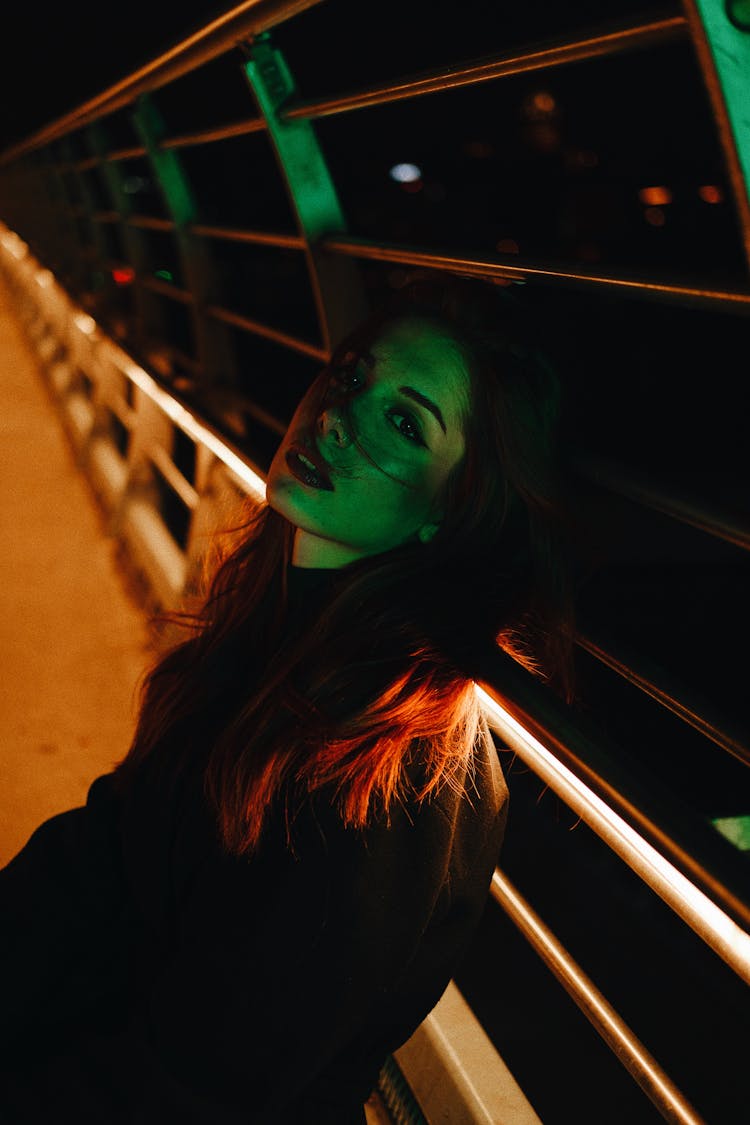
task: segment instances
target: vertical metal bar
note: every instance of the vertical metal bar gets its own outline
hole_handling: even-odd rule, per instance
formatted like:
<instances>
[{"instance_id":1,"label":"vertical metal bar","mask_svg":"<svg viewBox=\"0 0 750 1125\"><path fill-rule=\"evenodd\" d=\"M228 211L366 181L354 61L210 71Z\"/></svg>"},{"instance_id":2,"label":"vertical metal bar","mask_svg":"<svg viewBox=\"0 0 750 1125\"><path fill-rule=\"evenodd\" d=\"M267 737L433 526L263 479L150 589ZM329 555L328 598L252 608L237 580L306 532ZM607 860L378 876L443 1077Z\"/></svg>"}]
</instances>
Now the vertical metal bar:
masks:
<instances>
[{"instance_id":1,"label":"vertical metal bar","mask_svg":"<svg viewBox=\"0 0 750 1125\"><path fill-rule=\"evenodd\" d=\"M726 4L711 0L682 0L694 47L713 109L717 130L722 146L740 225L740 232L748 264L750 268L750 115L747 108L750 103L750 32L735 25L728 17Z\"/></svg>"},{"instance_id":2,"label":"vertical metal bar","mask_svg":"<svg viewBox=\"0 0 750 1125\"><path fill-rule=\"evenodd\" d=\"M516 925L620 1061L666 1120L674 1125L708 1125L694 1108L595 985L502 871L498 867L492 877L491 894Z\"/></svg>"},{"instance_id":3,"label":"vertical metal bar","mask_svg":"<svg viewBox=\"0 0 750 1125\"><path fill-rule=\"evenodd\" d=\"M52 203L52 208L56 213L58 228L61 235L58 245L62 251L62 275L77 293L91 288L96 279L91 261L92 255L84 253L76 223L75 206L62 166L72 160L69 138L64 138L59 145L59 156L56 160L53 146L41 151L40 155L45 165L45 178L49 184L54 185L54 194L56 201ZM92 207L88 205L85 210L89 223L89 233L100 261L105 257L99 225L91 222ZM90 200L83 200L90 205Z\"/></svg>"},{"instance_id":4,"label":"vertical metal bar","mask_svg":"<svg viewBox=\"0 0 750 1125\"><path fill-rule=\"evenodd\" d=\"M346 225L342 209L311 121L282 121L279 113L295 92L294 81L280 52L271 45L269 32L253 39L245 72L266 123L306 247L306 259L320 326L323 348L330 352L340 340L368 311L362 278L356 262L327 254L319 242L326 235L346 232Z\"/></svg>"},{"instance_id":5,"label":"vertical metal bar","mask_svg":"<svg viewBox=\"0 0 750 1125\"><path fill-rule=\"evenodd\" d=\"M166 131L163 118L151 99L144 95L139 101L133 117L135 127L144 145L168 212L175 225L174 235L188 288L193 295L192 312L197 359L205 380L209 382L221 379L233 382L236 374L235 356L227 338L227 328L206 314L207 307L219 301L218 285L210 247L206 240L195 235L188 227L197 218L198 207L179 152L163 148L160 143Z\"/></svg>"},{"instance_id":6,"label":"vertical metal bar","mask_svg":"<svg viewBox=\"0 0 750 1125\"><path fill-rule=\"evenodd\" d=\"M99 159L98 167L103 178L109 200L119 219L118 228L128 263L135 272L136 277L149 275L153 269L147 239L141 231L129 224L127 220L133 209L133 196L125 191L124 180L120 164L108 160L107 155L111 146L105 126L99 123L89 127L86 132L89 148ZM153 340L166 337L166 329L160 306L153 295L137 283L133 288L133 305L135 313L135 331L128 334L138 348L146 352ZM84 184L87 172L78 172Z\"/></svg>"}]
</instances>

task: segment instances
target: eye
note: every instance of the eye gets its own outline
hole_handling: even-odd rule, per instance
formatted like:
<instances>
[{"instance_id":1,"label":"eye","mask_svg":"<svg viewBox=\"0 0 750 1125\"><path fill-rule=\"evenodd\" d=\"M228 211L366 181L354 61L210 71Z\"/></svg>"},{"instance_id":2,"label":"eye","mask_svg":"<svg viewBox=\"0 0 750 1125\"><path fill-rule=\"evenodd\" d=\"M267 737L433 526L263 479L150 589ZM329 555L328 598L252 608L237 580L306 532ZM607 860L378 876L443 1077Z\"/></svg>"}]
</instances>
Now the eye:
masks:
<instances>
[{"instance_id":1,"label":"eye","mask_svg":"<svg viewBox=\"0 0 750 1125\"><path fill-rule=\"evenodd\" d=\"M402 412L398 410L391 410L388 416L393 420L400 418L403 419L403 424L394 423L399 433L415 444L424 445L419 428L415 421L410 414Z\"/></svg>"},{"instance_id":2,"label":"eye","mask_svg":"<svg viewBox=\"0 0 750 1125\"><path fill-rule=\"evenodd\" d=\"M355 353L347 353L339 363L331 369L330 381L349 389L354 389L363 385L366 379L366 375Z\"/></svg>"}]
</instances>

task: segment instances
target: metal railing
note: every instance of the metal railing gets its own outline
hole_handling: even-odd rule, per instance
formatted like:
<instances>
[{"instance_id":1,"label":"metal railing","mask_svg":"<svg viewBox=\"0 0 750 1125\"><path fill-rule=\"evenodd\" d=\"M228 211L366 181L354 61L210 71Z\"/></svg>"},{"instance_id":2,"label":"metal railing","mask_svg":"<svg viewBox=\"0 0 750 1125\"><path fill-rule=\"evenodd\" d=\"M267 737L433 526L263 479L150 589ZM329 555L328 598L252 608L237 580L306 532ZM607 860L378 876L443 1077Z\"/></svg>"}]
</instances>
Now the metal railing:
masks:
<instances>
[{"instance_id":1,"label":"metal railing","mask_svg":"<svg viewBox=\"0 0 750 1125\"><path fill-rule=\"evenodd\" d=\"M419 266L496 281L521 281L743 315L750 311L750 287L589 269L576 263L531 261L515 255L469 255L454 246L438 251L349 235L308 122L520 74L684 39L692 43L704 72L731 181L743 244L750 260L750 222L738 99L724 86L714 57L726 46L727 28L721 27L721 43L697 4L685 3L685 15L662 18L425 73L324 100L301 101L266 33L314 3L254 2L240 5L117 85L0 155L0 170L21 167L30 155L53 152L56 172L82 173L135 158L149 158L158 175L159 160L181 150L263 131L272 141L296 212L297 234L203 223L186 185L164 192L171 217L159 218L121 209L83 211L95 224L130 230L159 230L180 239L180 255L193 285L164 284L135 266L134 284L189 308L202 339L208 326L229 326L317 361L326 362L333 343L356 319L364 300L356 260ZM156 370L148 370L69 298L14 230L4 228L0 258L84 468L111 517L110 531L125 541L161 605L177 606L190 585L212 531L243 495L263 496L263 469ZM501 653L492 653L480 689L488 720L495 731L742 980L750 984L750 901L744 864L700 817L653 786L652 777L621 761L601 737L555 704ZM220 305L205 282L194 281L212 240L295 251L304 255L319 321L320 343ZM493 883L492 896L533 945L666 1120L697 1123L701 1118L499 869ZM261 116L180 135L167 136L147 99L152 93L240 45ZM585 481L745 550L750 546L746 517L701 498L583 453L575 467ZM616 640L580 633L578 646L738 761L750 763L750 750L721 718L637 654L624 654ZM83 159L60 159L60 143L133 104L145 138L143 146L102 148ZM311 212L297 165L301 154L315 163L324 204ZM164 483L186 512L181 543L164 518ZM255 422L275 436L284 432L285 420L262 406L244 403ZM184 363L209 377L223 343L206 345ZM174 458L177 430L195 444L193 475L181 471ZM185 177L179 165L171 164L170 174Z\"/></svg>"}]
</instances>

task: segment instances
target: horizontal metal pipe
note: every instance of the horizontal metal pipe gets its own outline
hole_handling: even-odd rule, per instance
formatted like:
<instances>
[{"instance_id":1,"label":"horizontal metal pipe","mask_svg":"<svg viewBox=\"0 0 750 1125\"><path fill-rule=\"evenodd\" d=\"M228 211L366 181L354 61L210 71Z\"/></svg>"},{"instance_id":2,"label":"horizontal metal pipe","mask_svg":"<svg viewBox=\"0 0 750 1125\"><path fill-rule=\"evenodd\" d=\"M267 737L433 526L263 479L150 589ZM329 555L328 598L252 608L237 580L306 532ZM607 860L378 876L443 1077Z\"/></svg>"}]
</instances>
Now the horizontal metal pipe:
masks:
<instances>
[{"instance_id":1,"label":"horizontal metal pipe","mask_svg":"<svg viewBox=\"0 0 750 1125\"><path fill-rule=\"evenodd\" d=\"M653 485L651 478L639 472L630 466L624 467L601 457L588 454L577 454L571 460L571 467L588 481L611 492L625 497L647 508L659 512L715 537L726 541L745 550L750 550L750 522L734 512L724 511L715 505L710 508L694 497L677 490L674 486Z\"/></svg>"},{"instance_id":2,"label":"horizontal metal pipe","mask_svg":"<svg viewBox=\"0 0 750 1125\"><path fill-rule=\"evenodd\" d=\"M407 77L400 81L373 86L351 94L326 99L299 101L285 109L280 115L283 120L320 118L370 106L375 106L510 76L586 60L665 42L687 34L687 21L682 15L636 25L631 25L573 41L566 39L515 54L485 58L460 66L445 68Z\"/></svg>"},{"instance_id":3,"label":"horizontal metal pipe","mask_svg":"<svg viewBox=\"0 0 750 1125\"><path fill-rule=\"evenodd\" d=\"M221 239L238 243L249 243L289 249L305 250L307 245L305 241L301 236L218 226L196 223L190 225L189 229L193 233L203 237Z\"/></svg>"},{"instance_id":4,"label":"horizontal metal pipe","mask_svg":"<svg viewBox=\"0 0 750 1125\"><path fill-rule=\"evenodd\" d=\"M157 147L162 150L206 144L266 130L266 121L261 118L254 118L238 122L186 134L170 136L162 139Z\"/></svg>"},{"instance_id":5,"label":"horizontal metal pipe","mask_svg":"<svg viewBox=\"0 0 750 1125\"><path fill-rule=\"evenodd\" d=\"M585 651L639 689L693 728L746 765L750 766L750 748L741 740L730 734L719 725L718 721L708 718L706 705L702 703L700 710L686 699L674 686L667 685L665 673L657 673L646 674L644 670L637 667L638 658L626 657L619 651L615 652L611 641L603 642L595 640L590 634L578 631L575 638L577 644Z\"/></svg>"},{"instance_id":6,"label":"horizontal metal pipe","mask_svg":"<svg viewBox=\"0 0 750 1125\"><path fill-rule=\"evenodd\" d=\"M518 743L518 755L570 806L709 944L723 957L728 951L667 881L635 857L623 836L599 817L596 801L604 803L615 814L746 931L750 931L750 905L746 861L707 821L673 794L654 774L624 756L622 747L613 747L599 730L588 730L586 722L541 688L537 680L496 647L475 657L481 672L472 676L491 701L528 733L533 745ZM561 778L562 773L573 775L592 796L583 796L569 781ZM734 961L732 966L750 979L750 963ZM500 733L504 739L510 733L506 724ZM542 754L534 747L538 744L546 748Z\"/></svg>"},{"instance_id":7,"label":"horizontal metal pipe","mask_svg":"<svg viewBox=\"0 0 750 1125\"><path fill-rule=\"evenodd\" d=\"M245 413L259 422L267 429L282 438L287 431L287 425L280 419L251 400L241 395L237 395L236 406Z\"/></svg>"},{"instance_id":8,"label":"horizontal metal pipe","mask_svg":"<svg viewBox=\"0 0 750 1125\"><path fill-rule=\"evenodd\" d=\"M254 118L192 133L166 137L161 139L156 147L160 150L166 150L205 144L239 136L247 135L265 130L266 126L265 120L261 118ZM147 153L146 146L139 145L110 151L103 155L95 155L70 164L57 165L59 171L70 169L77 171L87 170L107 162L115 162L146 157Z\"/></svg>"},{"instance_id":9,"label":"horizontal metal pipe","mask_svg":"<svg viewBox=\"0 0 750 1125\"><path fill-rule=\"evenodd\" d=\"M128 225L137 228L150 229L167 232L175 230L175 220L139 214L132 214L121 218Z\"/></svg>"},{"instance_id":10,"label":"horizontal metal pipe","mask_svg":"<svg viewBox=\"0 0 750 1125\"><path fill-rule=\"evenodd\" d=\"M194 294L190 291L173 285L154 277L141 277L137 276L134 280L137 285L160 294L170 299L186 305L194 305L195 301Z\"/></svg>"},{"instance_id":11,"label":"horizontal metal pipe","mask_svg":"<svg viewBox=\"0 0 750 1125\"><path fill-rule=\"evenodd\" d=\"M219 306L207 306L205 312L210 316L219 321L232 325L250 333L266 338L301 353L324 362L328 361L328 353L321 347L270 326L233 312Z\"/></svg>"},{"instance_id":12,"label":"horizontal metal pipe","mask_svg":"<svg viewBox=\"0 0 750 1125\"><path fill-rule=\"evenodd\" d=\"M495 869L490 889L492 898L498 903L552 972L623 1065L666 1120L681 1125L705 1125L704 1121L613 1007L502 871Z\"/></svg>"},{"instance_id":13,"label":"horizontal metal pipe","mask_svg":"<svg viewBox=\"0 0 750 1125\"><path fill-rule=\"evenodd\" d=\"M449 251L436 251L404 245L382 243L361 237L333 235L321 239L321 247L331 253L339 253L358 258L427 268L491 280L522 280L533 278L579 287L617 291L622 296L642 296L652 300L714 308L720 306L724 312L750 314L750 288L726 289L709 285L697 288L667 281L656 281L622 275L604 274L580 268L562 268L558 265L537 265L514 257L513 261L503 262L494 257L466 256Z\"/></svg>"},{"instance_id":14,"label":"horizontal metal pipe","mask_svg":"<svg viewBox=\"0 0 750 1125\"><path fill-rule=\"evenodd\" d=\"M146 157L147 151L146 146L134 146L130 147L111 151L99 158L100 163L122 161Z\"/></svg>"},{"instance_id":15,"label":"horizontal metal pipe","mask_svg":"<svg viewBox=\"0 0 750 1125\"><path fill-rule=\"evenodd\" d=\"M0 164L11 162L24 153L57 140L71 132L131 103L142 94L158 89L232 49L245 40L277 25L318 4L321 0L244 0L133 73L3 152L0 156Z\"/></svg>"}]
</instances>

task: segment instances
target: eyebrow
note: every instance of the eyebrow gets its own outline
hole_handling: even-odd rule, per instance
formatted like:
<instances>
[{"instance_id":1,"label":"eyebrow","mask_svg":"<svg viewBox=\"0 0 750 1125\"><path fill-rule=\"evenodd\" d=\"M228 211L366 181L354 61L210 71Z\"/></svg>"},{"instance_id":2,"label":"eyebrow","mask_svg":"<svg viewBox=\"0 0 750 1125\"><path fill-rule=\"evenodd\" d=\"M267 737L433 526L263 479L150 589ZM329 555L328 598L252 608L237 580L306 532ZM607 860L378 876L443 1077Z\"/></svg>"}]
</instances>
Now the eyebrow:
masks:
<instances>
[{"instance_id":1,"label":"eyebrow","mask_svg":"<svg viewBox=\"0 0 750 1125\"><path fill-rule=\"evenodd\" d=\"M445 422L439 406L419 391L414 388L407 386L399 386L399 392L411 398L432 413L447 436L447 432ZM359 353L359 358L365 362L371 369L376 363L376 357L366 350Z\"/></svg>"},{"instance_id":2,"label":"eyebrow","mask_svg":"<svg viewBox=\"0 0 750 1125\"><path fill-rule=\"evenodd\" d=\"M440 425L445 435L447 435L446 427L441 410L436 404L420 392L413 388L406 386L401 386L398 391L408 396L424 407L432 413Z\"/></svg>"}]
</instances>

